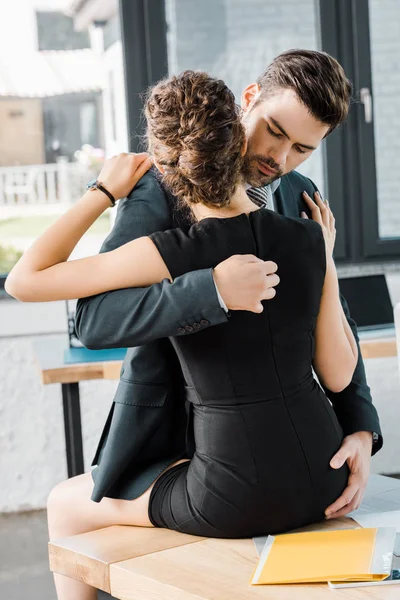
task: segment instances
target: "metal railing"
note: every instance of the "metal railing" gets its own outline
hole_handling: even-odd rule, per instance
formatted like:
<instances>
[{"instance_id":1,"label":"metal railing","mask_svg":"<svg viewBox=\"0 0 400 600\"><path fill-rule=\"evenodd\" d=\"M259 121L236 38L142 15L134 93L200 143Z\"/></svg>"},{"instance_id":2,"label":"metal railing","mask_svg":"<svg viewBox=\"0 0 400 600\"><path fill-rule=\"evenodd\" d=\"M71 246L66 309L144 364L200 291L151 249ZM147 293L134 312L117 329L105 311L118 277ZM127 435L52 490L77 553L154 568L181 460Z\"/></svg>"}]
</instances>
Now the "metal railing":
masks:
<instances>
[{"instance_id":1,"label":"metal railing","mask_svg":"<svg viewBox=\"0 0 400 600\"><path fill-rule=\"evenodd\" d=\"M70 162L64 157L60 157L55 164L47 164L0 167L0 206L11 206L58 204L73 203L82 195L86 182L93 177L93 173L87 168L76 162Z\"/></svg>"}]
</instances>

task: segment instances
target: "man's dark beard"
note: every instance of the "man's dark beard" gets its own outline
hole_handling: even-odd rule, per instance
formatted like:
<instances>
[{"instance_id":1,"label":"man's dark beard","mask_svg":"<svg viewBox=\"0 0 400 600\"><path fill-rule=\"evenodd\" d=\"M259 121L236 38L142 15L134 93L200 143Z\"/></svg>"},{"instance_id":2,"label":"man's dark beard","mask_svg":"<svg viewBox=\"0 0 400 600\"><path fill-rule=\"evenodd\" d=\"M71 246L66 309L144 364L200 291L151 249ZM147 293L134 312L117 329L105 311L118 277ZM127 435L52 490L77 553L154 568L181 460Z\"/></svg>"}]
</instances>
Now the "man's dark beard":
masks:
<instances>
[{"instance_id":1,"label":"man's dark beard","mask_svg":"<svg viewBox=\"0 0 400 600\"><path fill-rule=\"evenodd\" d=\"M244 158L243 173L243 177L244 181L253 187L262 187L267 185L281 177L283 173L272 159L259 155L251 154L247 152ZM276 175L270 176L262 173L258 168L258 161L262 164L266 165L272 169L276 170Z\"/></svg>"}]
</instances>

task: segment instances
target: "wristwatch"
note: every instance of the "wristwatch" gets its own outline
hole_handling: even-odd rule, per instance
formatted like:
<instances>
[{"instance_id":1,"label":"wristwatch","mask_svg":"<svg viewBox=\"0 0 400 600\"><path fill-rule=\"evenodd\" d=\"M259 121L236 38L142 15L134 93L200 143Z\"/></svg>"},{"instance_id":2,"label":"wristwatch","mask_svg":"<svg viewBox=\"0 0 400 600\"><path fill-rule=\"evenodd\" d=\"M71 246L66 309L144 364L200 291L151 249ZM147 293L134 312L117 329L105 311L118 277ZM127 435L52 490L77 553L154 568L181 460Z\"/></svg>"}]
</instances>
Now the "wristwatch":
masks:
<instances>
[{"instance_id":1,"label":"wristwatch","mask_svg":"<svg viewBox=\"0 0 400 600\"><path fill-rule=\"evenodd\" d=\"M93 179L86 186L87 190L99 190L106 194L110 201L112 206L115 206L116 202L115 198L114 197L97 179Z\"/></svg>"}]
</instances>

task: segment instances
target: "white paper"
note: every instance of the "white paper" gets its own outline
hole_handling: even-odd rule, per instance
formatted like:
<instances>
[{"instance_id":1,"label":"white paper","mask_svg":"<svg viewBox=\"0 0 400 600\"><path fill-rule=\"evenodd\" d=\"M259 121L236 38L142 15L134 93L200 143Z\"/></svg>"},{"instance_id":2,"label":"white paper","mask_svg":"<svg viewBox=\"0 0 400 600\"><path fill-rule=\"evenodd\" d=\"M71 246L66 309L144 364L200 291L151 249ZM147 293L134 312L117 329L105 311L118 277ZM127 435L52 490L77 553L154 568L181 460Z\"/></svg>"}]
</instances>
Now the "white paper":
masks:
<instances>
[{"instance_id":1,"label":"white paper","mask_svg":"<svg viewBox=\"0 0 400 600\"><path fill-rule=\"evenodd\" d=\"M350 516L359 523L361 527L365 528L376 527L395 527L397 533L400 533L400 509L395 511L384 512L368 513L364 513L356 511L346 516Z\"/></svg>"},{"instance_id":2,"label":"white paper","mask_svg":"<svg viewBox=\"0 0 400 600\"><path fill-rule=\"evenodd\" d=\"M259 556L260 556L262 552L268 538L268 536L261 536L257 537L254 537L253 540L256 547L257 552Z\"/></svg>"}]
</instances>

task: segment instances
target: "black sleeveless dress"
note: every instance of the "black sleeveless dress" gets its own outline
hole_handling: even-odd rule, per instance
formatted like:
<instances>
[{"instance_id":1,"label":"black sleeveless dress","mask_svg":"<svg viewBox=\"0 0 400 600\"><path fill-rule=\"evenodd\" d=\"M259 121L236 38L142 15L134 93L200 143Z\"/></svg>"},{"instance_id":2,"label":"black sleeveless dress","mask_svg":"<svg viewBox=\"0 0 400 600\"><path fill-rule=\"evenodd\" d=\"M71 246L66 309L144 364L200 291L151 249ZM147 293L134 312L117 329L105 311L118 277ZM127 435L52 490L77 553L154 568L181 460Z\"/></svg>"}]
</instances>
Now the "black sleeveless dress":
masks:
<instances>
[{"instance_id":1,"label":"black sleeveless dress","mask_svg":"<svg viewBox=\"0 0 400 600\"><path fill-rule=\"evenodd\" d=\"M261 314L233 310L227 322L191 335L174 338L173 343L179 358L187 385L187 397L193 410L194 452L192 460L178 465L165 472L156 482L150 495L149 518L154 525L201 536L233 538L279 533L323 519L325 508L340 495L346 486L349 473L346 465L335 471L328 464L341 445L343 433L332 406L312 374L314 332L326 269L325 246L320 226L310 220L287 218L265 209L231 218L209 218L197 223L185 234L180 228L150 235L174 278L188 271L213 267L233 254L254 254L264 260L275 260L281 280L274 299L263 302L264 310Z\"/></svg>"}]
</instances>

